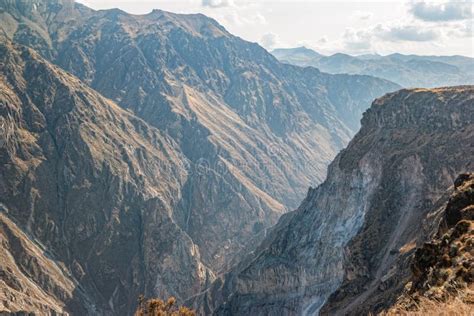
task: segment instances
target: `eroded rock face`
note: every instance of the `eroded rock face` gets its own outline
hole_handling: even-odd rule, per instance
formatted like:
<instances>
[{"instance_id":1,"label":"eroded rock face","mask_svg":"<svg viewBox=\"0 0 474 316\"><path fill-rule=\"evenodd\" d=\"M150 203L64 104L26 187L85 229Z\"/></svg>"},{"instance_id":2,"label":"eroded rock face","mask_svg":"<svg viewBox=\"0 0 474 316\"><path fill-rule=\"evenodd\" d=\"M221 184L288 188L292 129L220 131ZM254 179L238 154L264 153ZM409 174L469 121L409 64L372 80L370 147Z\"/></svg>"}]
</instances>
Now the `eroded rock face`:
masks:
<instances>
[{"instance_id":1,"label":"eroded rock face","mask_svg":"<svg viewBox=\"0 0 474 316\"><path fill-rule=\"evenodd\" d=\"M290 315L324 313L357 313L375 304L372 299L397 278L392 268L405 258L403 254L411 243L423 238L420 226L429 211L459 173L473 168L474 104L474 88L469 86L451 88L404 90L377 99L363 117L361 130L344 150L338 155L329 168L327 180L316 189L311 189L301 206L294 212L284 216L257 250L215 283L211 289L193 301L206 313L263 315L275 313Z\"/></svg>"},{"instance_id":2,"label":"eroded rock face","mask_svg":"<svg viewBox=\"0 0 474 316\"><path fill-rule=\"evenodd\" d=\"M178 163L186 164L186 160L173 140L103 97L74 77L44 60L36 52L19 45L1 43L0 48L0 110L2 122L2 145L0 149L0 190L3 224L2 247L12 254L2 266L14 280L16 273L9 270L9 266L19 267L21 274L17 275L20 289L13 282L2 284L2 290L8 294L7 302L24 302L24 294L34 292L30 304L12 304L8 308L13 311L37 312L46 310L67 311L77 314L129 314L133 309L139 294L167 296L173 295L182 300L201 290L214 278L213 273L202 263L198 248L173 219L189 172ZM43 254L35 254L41 251L31 243L40 243ZM32 280L23 280L26 275Z\"/></svg>"},{"instance_id":3,"label":"eroded rock face","mask_svg":"<svg viewBox=\"0 0 474 316\"><path fill-rule=\"evenodd\" d=\"M398 188L393 191L393 184L385 187L389 188L384 195L383 202L367 214L364 225L347 247L345 270L346 274L343 284L330 298L322 313L362 313L370 311L378 311L392 302L403 288L410 273L410 256L415 247L419 246L437 230L439 221L432 210L438 210L441 204L446 200L445 193L459 173L473 170L473 162L471 158L473 147L474 98L472 86L427 90L420 90L412 95L400 95L388 103L391 114L389 119L373 121L394 128L400 127L403 117L407 115L409 120L407 125L418 130L417 135L404 134L404 141L410 153L416 153L418 159L402 166L401 174L406 173L406 180L400 183ZM412 106L414 110L409 112L406 106L396 110L396 103ZM437 134L443 129L442 135ZM391 179L397 179L394 174Z\"/></svg>"},{"instance_id":4,"label":"eroded rock face","mask_svg":"<svg viewBox=\"0 0 474 316\"><path fill-rule=\"evenodd\" d=\"M457 298L456 305L465 304L465 309L472 310L474 302L472 295L472 291L474 280L474 258L473 254L474 244L474 174L464 173L457 177L452 188L448 191L449 199L443 197L441 212L436 208L428 215L435 218L441 223L436 231L431 232L424 243L417 249L411 257L411 276L407 281L403 292L389 311L393 314L409 311L417 312L435 307L441 302L449 302ZM457 309L461 314L461 306Z\"/></svg>"},{"instance_id":5,"label":"eroded rock face","mask_svg":"<svg viewBox=\"0 0 474 316\"><path fill-rule=\"evenodd\" d=\"M6 313L23 312L27 313L33 311L40 314L66 314L66 303L72 299L77 285L71 277L65 273L62 267L56 262L50 259L43 249L28 238L3 212L0 216L0 258L1 262L0 269L0 310ZM80 310L84 311L84 307L78 306Z\"/></svg>"},{"instance_id":6,"label":"eroded rock face","mask_svg":"<svg viewBox=\"0 0 474 316\"><path fill-rule=\"evenodd\" d=\"M156 10L146 15L131 15L117 9L96 11L70 1L12 0L0 3L1 19L0 27L11 40L32 47L51 61L75 75L93 88L172 138L192 169L183 186L172 218L199 246L203 261L215 271L221 271L232 256L243 249L249 240L275 223L282 213L297 207L309 185L322 182L328 164L358 128L360 115L375 97L399 87L395 84L367 76L328 75L311 68L306 69L282 64L257 44L247 42L230 34L215 21L202 15L179 15Z\"/></svg>"},{"instance_id":7,"label":"eroded rock face","mask_svg":"<svg viewBox=\"0 0 474 316\"><path fill-rule=\"evenodd\" d=\"M448 201L439 230L434 238L416 250L412 262L413 282L411 292L420 294L435 299L445 299L449 294L455 295L457 291L461 291L471 286L474 281L474 258L473 254L474 246L474 174L461 174L456 180L454 191Z\"/></svg>"}]
</instances>

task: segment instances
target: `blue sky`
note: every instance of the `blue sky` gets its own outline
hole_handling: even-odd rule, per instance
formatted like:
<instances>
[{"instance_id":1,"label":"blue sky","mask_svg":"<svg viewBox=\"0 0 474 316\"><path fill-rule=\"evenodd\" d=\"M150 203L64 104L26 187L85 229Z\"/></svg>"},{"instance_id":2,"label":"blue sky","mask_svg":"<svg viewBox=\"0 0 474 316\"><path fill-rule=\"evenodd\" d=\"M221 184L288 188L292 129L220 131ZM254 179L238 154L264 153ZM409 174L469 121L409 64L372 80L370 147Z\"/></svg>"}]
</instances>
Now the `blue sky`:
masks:
<instances>
[{"instance_id":1,"label":"blue sky","mask_svg":"<svg viewBox=\"0 0 474 316\"><path fill-rule=\"evenodd\" d=\"M95 9L103 9L117 7L134 14L145 14L155 8L180 13L202 13L214 18L226 27L232 33L250 41L257 42L268 49L283 47L305 46L326 54L341 52L353 54L378 53L383 55L397 52L407 54L438 55L464 55L474 57L473 10L473 0L451 1L362 1L277 0L142 0L135 1L124 0L78 0Z\"/></svg>"}]
</instances>

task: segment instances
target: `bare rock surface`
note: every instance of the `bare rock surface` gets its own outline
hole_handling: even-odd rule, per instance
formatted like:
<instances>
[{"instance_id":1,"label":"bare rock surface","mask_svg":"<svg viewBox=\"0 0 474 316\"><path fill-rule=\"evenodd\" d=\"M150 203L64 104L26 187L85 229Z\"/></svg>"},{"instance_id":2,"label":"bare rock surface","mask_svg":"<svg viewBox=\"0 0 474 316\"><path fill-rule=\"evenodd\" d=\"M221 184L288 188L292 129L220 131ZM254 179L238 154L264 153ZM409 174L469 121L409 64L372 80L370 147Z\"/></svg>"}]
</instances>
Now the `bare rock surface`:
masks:
<instances>
[{"instance_id":1,"label":"bare rock surface","mask_svg":"<svg viewBox=\"0 0 474 316\"><path fill-rule=\"evenodd\" d=\"M256 251L243 260L227 274L215 281L213 286L192 301L204 314L212 313L222 315L265 315L272 314L297 315L362 313L396 297L410 273L408 255L418 243L424 242L428 233L437 228L437 223L427 216L459 173L473 169L474 140L474 89L471 85L447 88L402 90L377 99L363 117L361 130L330 165L327 178L319 187L310 190L306 198L296 211L283 216Z\"/></svg>"},{"instance_id":2,"label":"bare rock surface","mask_svg":"<svg viewBox=\"0 0 474 316\"><path fill-rule=\"evenodd\" d=\"M173 213L181 195L182 184L186 181L187 173L177 162L186 160L177 150L174 141L122 109L59 68L52 65L29 48L2 42L0 46L1 55L0 100L3 126L7 128L0 152L1 167L0 192L4 215L16 223L15 234L17 229L38 241L51 256L49 260L29 254L31 258L27 268L38 272L25 274L53 301L59 294L63 305L51 306L55 310L62 308L80 314L88 307L90 313L130 313L140 293L167 296L173 295L182 300L205 287L215 276L201 261L198 248L173 219ZM67 283L57 285L58 291L49 292L56 286L55 272L49 275L51 261L63 267ZM90 305L76 291L78 285L93 301ZM25 251L19 250L8 260L19 260ZM5 235L9 242L12 229L9 223ZM6 245L8 252L17 250Z\"/></svg>"},{"instance_id":3,"label":"bare rock surface","mask_svg":"<svg viewBox=\"0 0 474 316\"><path fill-rule=\"evenodd\" d=\"M177 179L180 195L174 195L172 218L199 248L204 263L218 273L228 266L234 254L244 250L252 240L265 234L265 229L275 224L281 214L296 207L309 186L323 181L327 165L358 129L360 116L374 98L399 87L391 82L367 76L328 75L315 70L281 64L270 54L255 43L250 43L232 35L215 21L202 15L181 15L157 10L145 15L132 15L117 9L95 11L73 1L59 0L5 0L0 3L0 35L6 39L32 48L45 58L72 74L97 91L172 140L179 158L171 163L187 171L183 184ZM154 157L142 157L145 162Z\"/></svg>"},{"instance_id":4,"label":"bare rock surface","mask_svg":"<svg viewBox=\"0 0 474 316\"><path fill-rule=\"evenodd\" d=\"M441 220L437 231L427 237L427 241L418 248L411 257L411 269L412 273L405 285L404 290L394 305L390 307L389 313L418 312L427 310L431 313L440 312L440 304L451 304L452 314L462 314L464 309L468 313L474 309L474 179L473 173L463 173L457 177L452 188L448 191L449 199L443 197L443 206L440 211L436 209L429 214Z\"/></svg>"}]
</instances>

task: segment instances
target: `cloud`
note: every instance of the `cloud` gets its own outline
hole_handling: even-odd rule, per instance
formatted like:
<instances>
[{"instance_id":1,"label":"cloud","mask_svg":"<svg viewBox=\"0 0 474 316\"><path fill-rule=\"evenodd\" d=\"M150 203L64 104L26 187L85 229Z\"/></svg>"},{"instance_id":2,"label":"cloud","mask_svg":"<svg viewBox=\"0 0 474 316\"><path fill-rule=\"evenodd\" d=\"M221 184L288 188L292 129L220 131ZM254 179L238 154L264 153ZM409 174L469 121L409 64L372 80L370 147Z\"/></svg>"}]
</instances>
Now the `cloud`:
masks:
<instances>
[{"instance_id":1,"label":"cloud","mask_svg":"<svg viewBox=\"0 0 474 316\"><path fill-rule=\"evenodd\" d=\"M373 14L374 13L362 11L355 11L353 15L354 18L358 20L370 20L372 18Z\"/></svg>"},{"instance_id":2,"label":"cloud","mask_svg":"<svg viewBox=\"0 0 474 316\"><path fill-rule=\"evenodd\" d=\"M260 44L265 48L269 50L280 46L281 43L279 38L278 35L277 35L273 33L268 33L264 35L263 35L260 41Z\"/></svg>"},{"instance_id":3,"label":"cloud","mask_svg":"<svg viewBox=\"0 0 474 316\"><path fill-rule=\"evenodd\" d=\"M231 11L223 16L224 19L229 23L237 26L250 25L266 25L267 23L265 16L258 12L250 14L244 15L239 12L233 11Z\"/></svg>"},{"instance_id":4,"label":"cloud","mask_svg":"<svg viewBox=\"0 0 474 316\"><path fill-rule=\"evenodd\" d=\"M225 7L233 5L233 1L231 0L202 0L202 6L207 7L214 8L218 8Z\"/></svg>"},{"instance_id":5,"label":"cloud","mask_svg":"<svg viewBox=\"0 0 474 316\"><path fill-rule=\"evenodd\" d=\"M362 29L363 30L356 30L352 28L347 28L343 35L343 40L345 48L351 51L367 51L371 49L372 45L372 41L373 35L371 31Z\"/></svg>"},{"instance_id":6,"label":"cloud","mask_svg":"<svg viewBox=\"0 0 474 316\"><path fill-rule=\"evenodd\" d=\"M325 44L329 42L329 40L327 36L324 36L319 39L317 41L318 44Z\"/></svg>"},{"instance_id":7,"label":"cloud","mask_svg":"<svg viewBox=\"0 0 474 316\"><path fill-rule=\"evenodd\" d=\"M470 38L474 37L474 24L469 21L463 24L456 24L452 25L448 32L448 36L452 37L465 38Z\"/></svg>"},{"instance_id":8,"label":"cloud","mask_svg":"<svg viewBox=\"0 0 474 316\"><path fill-rule=\"evenodd\" d=\"M473 7L472 0L456 0L443 3L430 3L423 1L418 1L411 4L410 12L417 18L426 21L451 21L471 19L473 18Z\"/></svg>"},{"instance_id":9,"label":"cloud","mask_svg":"<svg viewBox=\"0 0 474 316\"><path fill-rule=\"evenodd\" d=\"M347 28L339 39L333 42L323 41L315 43L320 48L335 51L342 51L356 54L371 53L379 50L385 46L409 45L413 45L413 42L425 43L430 45L434 45L440 40L444 33L428 26L411 21L393 21L386 24L379 24L375 26L355 29L356 28ZM458 33L467 32L459 27Z\"/></svg>"},{"instance_id":10,"label":"cloud","mask_svg":"<svg viewBox=\"0 0 474 316\"><path fill-rule=\"evenodd\" d=\"M385 40L390 41L400 41L421 42L432 41L437 39L441 36L439 32L431 28L425 28L421 26L417 25L403 25L387 26L383 26L379 24L379 25L375 27L374 32L377 36Z\"/></svg>"}]
</instances>

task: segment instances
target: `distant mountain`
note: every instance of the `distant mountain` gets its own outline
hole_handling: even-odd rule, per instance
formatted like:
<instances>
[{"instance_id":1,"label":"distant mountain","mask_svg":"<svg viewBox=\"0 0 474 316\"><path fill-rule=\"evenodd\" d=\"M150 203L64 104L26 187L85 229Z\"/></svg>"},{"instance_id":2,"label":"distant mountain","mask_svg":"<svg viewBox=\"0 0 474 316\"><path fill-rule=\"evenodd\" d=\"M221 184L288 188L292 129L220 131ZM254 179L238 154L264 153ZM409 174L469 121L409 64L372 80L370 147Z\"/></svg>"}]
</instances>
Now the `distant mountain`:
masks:
<instances>
[{"instance_id":1,"label":"distant mountain","mask_svg":"<svg viewBox=\"0 0 474 316\"><path fill-rule=\"evenodd\" d=\"M211 288L190 302L204 314L227 315L314 315L320 311L325 315L365 315L391 306L411 276L410 256L439 230L439 209L447 199L446 193L458 174L474 169L474 145L474 86L460 86L450 88L401 90L377 99L363 116L361 129L346 148L335 159L329 167L327 179L318 187L309 191L307 197L296 211L284 215L257 249L227 273L216 280Z\"/></svg>"},{"instance_id":2,"label":"distant mountain","mask_svg":"<svg viewBox=\"0 0 474 316\"><path fill-rule=\"evenodd\" d=\"M304 47L299 48L283 49L277 49L271 52L273 55L283 62L301 66L312 66L317 68L324 72L335 74L341 73L370 75L389 80L397 83L405 87L431 87L470 84L474 84L474 59L462 56L425 56L394 54L384 56L373 54L355 56L339 53L329 56L325 56Z\"/></svg>"},{"instance_id":3,"label":"distant mountain","mask_svg":"<svg viewBox=\"0 0 474 316\"><path fill-rule=\"evenodd\" d=\"M276 49L271 52L273 55L277 57L280 61L285 62L292 64L299 65L306 65L311 62L320 58L325 57L313 50L309 49L305 47L299 47L292 49Z\"/></svg>"},{"instance_id":4,"label":"distant mountain","mask_svg":"<svg viewBox=\"0 0 474 316\"><path fill-rule=\"evenodd\" d=\"M60 293L49 290L57 286L40 276L26 271L21 281L37 290L36 301L41 301L40 291L48 293L55 311L59 307L81 313L84 309L119 315L129 314L134 308L138 295L167 297L172 294L181 302L199 292L219 273L225 271L234 256L258 243L283 213L297 206L310 184L317 184L325 178L327 164L358 129L361 115L373 99L400 87L392 82L368 76L324 74L315 69L283 64L262 48L232 35L215 21L202 15L180 15L157 10L145 15L131 15L117 9L96 11L68 0L8 0L0 2L1 76L3 88L0 100L2 125L15 132L2 134L1 158L0 199L7 219L20 230L62 268L69 281L56 287L66 289ZM46 271L51 262L31 260L27 271ZM24 262L10 263L12 267L22 271Z\"/></svg>"}]
</instances>

